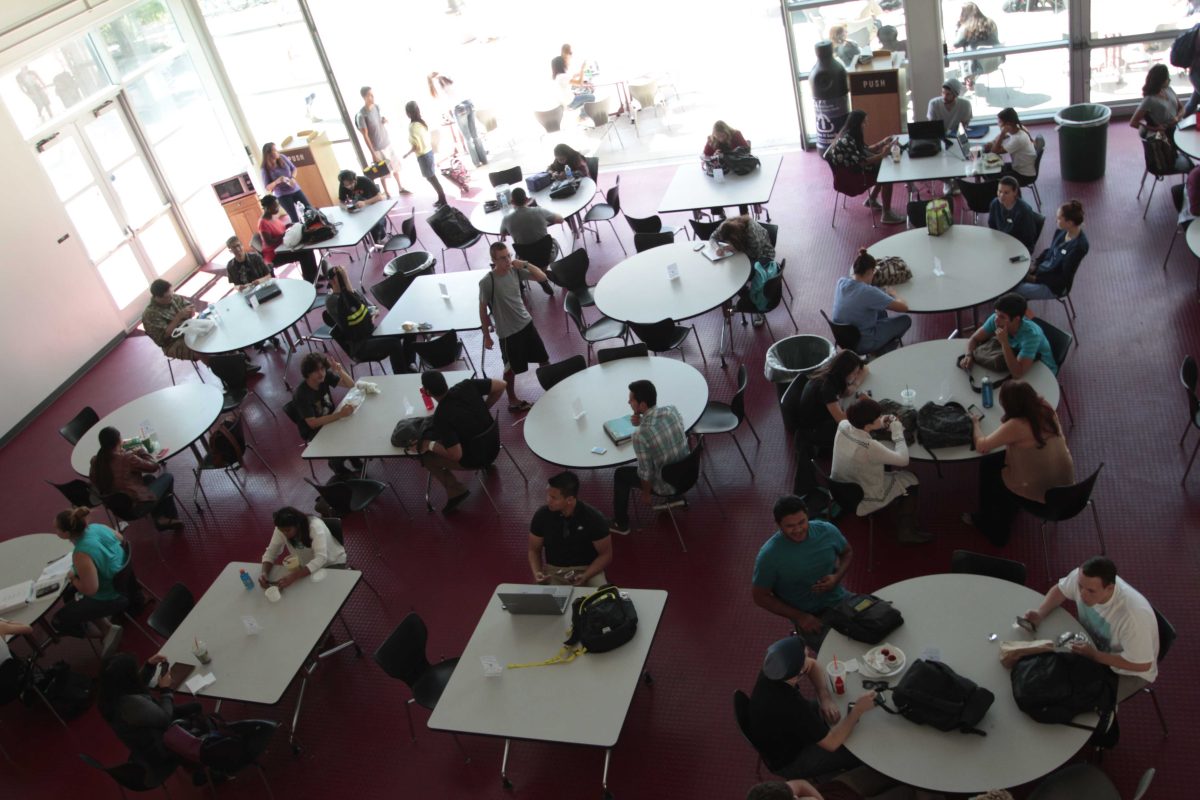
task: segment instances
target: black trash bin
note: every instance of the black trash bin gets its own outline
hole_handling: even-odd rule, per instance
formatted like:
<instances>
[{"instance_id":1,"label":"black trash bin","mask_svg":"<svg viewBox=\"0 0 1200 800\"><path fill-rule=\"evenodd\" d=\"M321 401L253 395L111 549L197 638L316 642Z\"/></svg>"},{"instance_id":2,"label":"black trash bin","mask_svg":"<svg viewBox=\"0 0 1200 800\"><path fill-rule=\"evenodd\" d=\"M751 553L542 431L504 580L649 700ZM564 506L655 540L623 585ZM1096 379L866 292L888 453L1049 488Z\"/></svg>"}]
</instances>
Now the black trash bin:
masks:
<instances>
[{"instance_id":1,"label":"black trash bin","mask_svg":"<svg viewBox=\"0 0 1200 800\"><path fill-rule=\"evenodd\" d=\"M1088 103L1072 105L1062 109L1055 117L1058 129L1061 178L1066 181L1093 181L1104 177L1106 165L1107 131L1112 112L1109 106Z\"/></svg>"},{"instance_id":2,"label":"black trash bin","mask_svg":"<svg viewBox=\"0 0 1200 800\"><path fill-rule=\"evenodd\" d=\"M812 372L829 361L835 353L835 345L826 338L816 335L802 334L784 338L776 342L768 349L765 357L764 372L765 377L776 384L777 394L780 399L795 377Z\"/></svg>"}]
</instances>

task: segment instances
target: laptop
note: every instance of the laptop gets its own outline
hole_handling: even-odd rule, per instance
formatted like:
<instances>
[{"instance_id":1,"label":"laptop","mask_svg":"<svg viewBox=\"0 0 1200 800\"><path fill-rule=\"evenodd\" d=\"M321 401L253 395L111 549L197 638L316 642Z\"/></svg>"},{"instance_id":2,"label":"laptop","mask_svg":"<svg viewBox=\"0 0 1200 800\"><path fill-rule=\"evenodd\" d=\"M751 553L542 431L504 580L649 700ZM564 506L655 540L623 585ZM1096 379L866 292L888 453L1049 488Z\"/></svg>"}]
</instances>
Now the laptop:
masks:
<instances>
[{"instance_id":1,"label":"laptop","mask_svg":"<svg viewBox=\"0 0 1200 800\"><path fill-rule=\"evenodd\" d=\"M946 134L944 122L940 120L913 122L908 123L909 145L908 153L910 158L932 157L938 155L942 149L942 141Z\"/></svg>"},{"instance_id":2,"label":"laptop","mask_svg":"<svg viewBox=\"0 0 1200 800\"><path fill-rule=\"evenodd\" d=\"M564 613L569 605L573 588L568 586L537 586L514 592L497 592L502 607L510 613L515 614L560 615Z\"/></svg>"}]
</instances>

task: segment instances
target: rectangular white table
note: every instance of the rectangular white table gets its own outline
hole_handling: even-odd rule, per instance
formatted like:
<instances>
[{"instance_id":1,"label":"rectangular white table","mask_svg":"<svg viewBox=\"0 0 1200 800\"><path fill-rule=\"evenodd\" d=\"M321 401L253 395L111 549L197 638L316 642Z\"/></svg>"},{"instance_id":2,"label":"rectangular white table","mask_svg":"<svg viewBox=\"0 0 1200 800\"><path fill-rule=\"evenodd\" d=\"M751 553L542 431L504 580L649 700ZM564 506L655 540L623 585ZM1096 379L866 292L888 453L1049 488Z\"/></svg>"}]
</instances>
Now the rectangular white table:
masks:
<instances>
[{"instance_id":1,"label":"rectangular white table","mask_svg":"<svg viewBox=\"0 0 1200 800\"><path fill-rule=\"evenodd\" d=\"M213 673L217 680L199 691L201 696L267 705L277 704L299 671L303 670L300 693L295 706L289 738L296 751L295 734L307 679L321 661L346 647L362 651L352 639L319 653L315 650L362 576L357 570L321 569L325 577L318 582L307 576L284 590L280 601L272 604L257 583L261 562L229 562L159 652L170 661L197 665L193 675ZM201 666L192 651L196 639L205 642L212 662ZM238 573L244 568L256 582L253 591L244 588ZM250 636L242 618L252 616L262 630ZM285 568L277 566L272 573L273 579L284 573Z\"/></svg>"},{"instance_id":2,"label":"rectangular white table","mask_svg":"<svg viewBox=\"0 0 1200 800\"><path fill-rule=\"evenodd\" d=\"M726 175L722 183L705 173L698 162L686 163L678 167L658 206L658 214L717 207L737 206L769 203L782 161L782 155L756 155L760 161L760 167L746 176Z\"/></svg>"},{"instance_id":3,"label":"rectangular white table","mask_svg":"<svg viewBox=\"0 0 1200 800\"><path fill-rule=\"evenodd\" d=\"M433 413L426 410L420 395L421 379L420 374L377 375L367 380L379 386L381 393L367 396L364 402L350 416L321 427L302 453L303 459L360 458L383 458L402 457L412 455L401 448L391 445L390 436L397 422L406 417L425 417ZM446 383L451 386L472 376L471 371L445 371ZM413 410L406 414L405 399Z\"/></svg>"},{"instance_id":4,"label":"rectangular white table","mask_svg":"<svg viewBox=\"0 0 1200 800\"><path fill-rule=\"evenodd\" d=\"M571 620L570 606L564 615L513 615L502 609L496 593L536 588L518 584L501 584L487 597L484 612L430 718L429 728L451 732L505 737L501 778L509 786L506 769L511 738L605 747L603 782L605 791L611 749L617 741L644 668L669 593L654 589L622 589L634 603L638 618L638 631L628 643L608 653L584 654L567 664L511 669L496 677L485 677L480 658L493 655L500 664L540 662L556 654L566 636ZM586 587L576 589L571 600L591 593Z\"/></svg>"},{"instance_id":5,"label":"rectangular white table","mask_svg":"<svg viewBox=\"0 0 1200 800\"><path fill-rule=\"evenodd\" d=\"M977 176L999 174L1002 166L984 167L982 159L977 163L963 159L957 143L952 143L950 149L943 148L938 155L923 158L911 159L907 150L903 151L899 162L893 162L890 156L886 157L881 161L877 181L881 183L908 183L920 181L960 178L971 178ZM907 136L901 136L901 143L907 142Z\"/></svg>"},{"instance_id":6,"label":"rectangular white table","mask_svg":"<svg viewBox=\"0 0 1200 800\"><path fill-rule=\"evenodd\" d=\"M342 206L323 207L320 209L331 223L337 226L337 234L332 238L319 242L303 245L298 249L321 250L349 250L353 261L355 252L372 228L384 218L397 203L396 199L386 199L370 205L352 213Z\"/></svg>"}]
</instances>

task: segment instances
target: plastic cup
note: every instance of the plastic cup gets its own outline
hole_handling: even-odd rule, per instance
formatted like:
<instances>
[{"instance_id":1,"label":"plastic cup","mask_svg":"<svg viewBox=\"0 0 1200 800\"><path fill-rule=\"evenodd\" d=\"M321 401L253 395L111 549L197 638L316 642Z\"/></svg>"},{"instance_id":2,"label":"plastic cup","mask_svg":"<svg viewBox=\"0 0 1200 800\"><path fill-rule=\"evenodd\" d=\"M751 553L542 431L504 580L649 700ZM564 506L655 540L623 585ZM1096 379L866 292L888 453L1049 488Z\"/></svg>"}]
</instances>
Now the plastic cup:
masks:
<instances>
[{"instance_id":1,"label":"plastic cup","mask_svg":"<svg viewBox=\"0 0 1200 800\"><path fill-rule=\"evenodd\" d=\"M277 586L270 586L265 590L265 595L268 600L273 603L279 602L281 598L281 592Z\"/></svg>"},{"instance_id":2,"label":"plastic cup","mask_svg":"<svg viewBox=\"0 0 1200 800\"><path fill-rule=\"evenodd\" d=\"M916 391L910 388L906 388L900 392L900 399L903 405L909 407L913 407L915 403Z\"/></svg>"},{"instance_id":3,"label":"plastic cup","mask_svg":"<svg viewBox=\"0 0 1200 800\"><path fill-rule=\"evenodd\" d=\"M844 662L838 661L830 661L826 666L826 671L830 684L831 689L836 693L840 694L844 693L846 669ZM838 692L836 686L838 677L842 678L842 682L843 688L841 692Z\"/></svg>"}]
</instances>

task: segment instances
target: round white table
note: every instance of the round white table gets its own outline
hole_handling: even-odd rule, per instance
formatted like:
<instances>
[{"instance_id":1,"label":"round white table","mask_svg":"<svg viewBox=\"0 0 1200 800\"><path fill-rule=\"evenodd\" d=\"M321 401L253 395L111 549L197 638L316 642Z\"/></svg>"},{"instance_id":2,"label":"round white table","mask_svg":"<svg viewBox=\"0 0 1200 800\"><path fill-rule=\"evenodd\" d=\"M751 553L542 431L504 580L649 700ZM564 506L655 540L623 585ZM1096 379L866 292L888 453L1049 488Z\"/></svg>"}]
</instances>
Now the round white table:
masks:
<instances>
[{"instance_id":1,"label":"round white table","mask_svg":"<svg viewBox=\"0 0 1200 800\"><path fill-rule=\"evenodd\" d=\"M681 414L685 430L691 428L699 418L709 399L709 389L703 374L683 361L662 357L639 357L622 359L590 367L561 381L537 400L524 423L525 440L535 455L548 462L569 468L605 468L626 463L636 459L631 441L616 446L602 429L605 422L630 413L628 385L635 380L646 379L655 384L660 405L674 405ZM584 413L575 420L577 400ZM592 453L594 447L606 448L603 454Z\"/></svg>"},{"instance_id":2,"label":"round white table","mask_svg":"<svg viewBox=\"0 0 1200 800\"><path fill-rule=\"evenodd\" d=\"M103 417L83 435L74 447L71 458L72 468L81 475L88 475L91 459L97 452L99 431L108 426L116 427L125 439L137 435L144 420L153 427L161 447L167 451L161 460L169 459L190 446L199 463L201 457L194 445L211 427L220 414L223 404L223 393L218 387L201 383L186 383L156 391L131 401Z\"/></svg>"},{"instance_id":3,"label":"round white table","mask_svg":"<svg viewBox=\"0 0 1200 800\"><path fill-rule=\"evenodd\" d=\"M999 661L999 642L1051 638L1063 632L1081 630L1081 626L1061 607L1043 621L1034 635L1013 626L1015 618L1040 604L1042 595L1024 586L988 577L954 574L938 574L909 579L873 592L896 605L906 621L885 640L901 649L909 666L929 647L940 651L940 660L996 696L979 726L988 736L941 731L874 708L861 718L845 745L868 766L906 784L938 792L968 794L1024 784L1051 772L1075 754L1085 743L1090 732L1076 727L1038 723L1018 709L1013 699L1009 672ZM872 648L831 630L820 649L819 662L826 665L836 655L840 662L859 657ZM863 693L861 673L848 674L845 694L833 696L845 714L848 703ZM1082 724L1095 724L1095 715L1077 719ZM894 708L890 691L884 693L888 705ZM892 687L899 683L900 675L889 678Z\"/></svg>"},{"instance_id":4,"label":"round white table","mask_svg":"<svg viewBox=\"0 0 1200 800\"><path fill-rule=\"evenodd\" d=\"M999 427L1002 414L997 388L993 408L983 409L981 395L972 390L966 373L956 365L956 360L966 351L966 339L928 341L901 347L871 362L860 391L870 390L875 400L890 399L900 402L900 392L907 387L915 390L914 406L919 409L927 401L943 402L956 401L965 407L976 404L985 415L980 425L985 434L991 434ZM1023 378L1053 407L1057 408L1060 392L1056 377L1045 365L1037 360ZM967 446L937 449L936 461L959 461L980 458L981 454ZM928 450L916 443L909 448L910 458L920 460L932 460ZM974 365L973 371L978 386L985 374L994 381L1004 376Z\"/></svg>"},{"instance_id":5,"label":"round white table","mask_svg":"<svg viewBox=\"0 0 1200 800\"><path fill-rule=\"evenodd\" d=\"M943 236L929 236L924 228L912 229L886 238L869 247L868 252L876 258L898 256L905 261L913 275L913 280L892 287L913 313L933 313L955 311L980 305L1012 290L1021 283L1030 266L1028 250L1016 238L983 226L954 224ZM935 257L940 259L944 274L939 277L933 273ZM1026 260L1014 263L1009 258L1023 255Z\"/></svg>"},{"instance_id":6,"label":"round white table","mask_svg":"<svg viewBox=\"0 0 1200 800\"><path fill-rule=\"evenodd\" d=\"M548 188L530 195L531 199L536 201L538 207L544 208L566 219L580 212L594 197L596 190L596 183L591 177L582 178L576 192L569 197L558 199L550 198ZM500 235L500 223L511 209L504 209L486 213L482 199L475 207L470 216L470 222L479 232L491 235Z\"/></svg>"},{"instance_id":7,"label":"round white table","mask_svg":"<svg viewBox=\"0 0 1200 800\"><path fill-rule=\"evenodd\" d=\"M248 301L249 295L236 290L213 304L218 312L215 329L201 337L190 333L183 335L187 344L195 352L209 354L226 353L242 349L275 336L293 325L310 310L316 295L316 288L308 281L292 279L276 279L282 294L252 309Z\"/></svg>"},{"instance_id":8,"label":"round white table","mask_svg":"<svg viewBox=\"0 0 1200 800\"><path fill-rule=\"evenodd\" d=\"M73 544L51 533L37 533L20 536L0 542L0 588L9 587L27 580L36 580L47 565L73 550ZM21 608L12 609L2 614L5 618L17 623L33 625L59 597L59 593L54 593L36 600Z\"/></svg>"},{"instance_id":9,"label":"round white table","mask_svg":"<svg viewBox=\"0 0 1200 800\"><path fill-rule=\"evenodd\" d=\"M1197 130L1195 123L1195 115L1191 115L1180 122L1173 132L1173 138L1175 145L1180 151L1193 158L1200 158L1200 130Z\"/></svg>"},{"instance_id":10,"label":"round white table","mask_svg":"<svg viewBox=\"0 0 1200 800\"><path fill-rule=\"evenodd\" d=\"M653 248L623 260L603 275L593 291L596 306L605 316L625 322L650 324L669 318L677 321L697 316L716 308L737 294L750 277L751 265L745 254L737 253L713 263L693 248L699 243L681 242ZM668 268L673 262L678 268L678 278L669 278Z\"/></svg>"}]
</instances>

